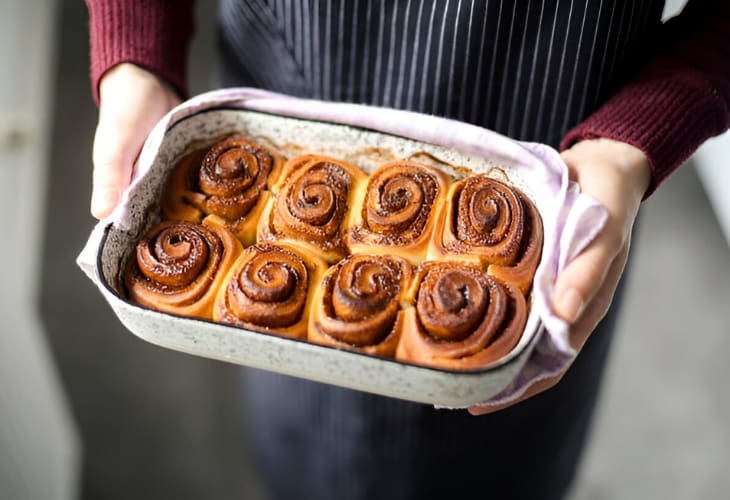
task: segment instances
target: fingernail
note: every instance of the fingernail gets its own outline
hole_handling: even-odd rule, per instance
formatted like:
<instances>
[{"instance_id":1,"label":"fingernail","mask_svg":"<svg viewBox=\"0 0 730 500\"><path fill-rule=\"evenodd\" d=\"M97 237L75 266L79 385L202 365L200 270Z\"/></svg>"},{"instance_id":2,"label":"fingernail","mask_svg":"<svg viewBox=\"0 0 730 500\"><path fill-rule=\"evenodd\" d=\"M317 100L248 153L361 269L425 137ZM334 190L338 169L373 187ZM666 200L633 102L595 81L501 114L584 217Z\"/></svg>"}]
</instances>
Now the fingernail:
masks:
<instances>
[{"instance_id":1,"label":"fingernail","mask_svg":"<svg viewBox=\"0 0 730 500\"><path fill-rule=\"evenodd\" d=\"M91 210L92 214L100 218L101 218L109 214L119 201L119 194L118 190L111 188L106 189L98 189L93 191L91 202Z\"/></svg>"},{"instance_id":2,"label":"fingernail","mask_svg":"<svg viewBox=\"0 0 730 500\"><path fill-rule=\"evenodd\" d=\"M574 323L582 313L584 307L584 303L582 297L577 290L571 288L562 293L563 294L559 297L558 306L558 311L564 319L570 323Z\"/></svg>"}]
</instances>

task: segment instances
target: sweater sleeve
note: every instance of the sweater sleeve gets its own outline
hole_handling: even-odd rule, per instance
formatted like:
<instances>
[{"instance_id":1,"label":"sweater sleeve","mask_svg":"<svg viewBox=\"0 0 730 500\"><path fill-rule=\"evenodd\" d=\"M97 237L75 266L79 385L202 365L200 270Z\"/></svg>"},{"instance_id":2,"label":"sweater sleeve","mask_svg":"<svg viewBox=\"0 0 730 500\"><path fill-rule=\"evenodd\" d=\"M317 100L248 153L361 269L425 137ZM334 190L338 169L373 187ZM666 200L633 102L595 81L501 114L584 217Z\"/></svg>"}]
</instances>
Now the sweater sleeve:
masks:
<instances>
[{"instance_id":1,"label":"sweater sleeve","mask_svg":"<svg viewBox=\"0 0 730 500\"><path fill-rule=\"evenodd\" d=\"M123 62L131 62L147 69L162 77L175 88L182 98L188 94L185 80L189 44L194 29L192 0L86 0L89 16L90 56L90 72L93 97L97 105L99 100L98 88L100 79L112 67Z\"/></svg>"},{"instance_id":2,"label":"sweater sleeve","mask_svg":"<svg viewBox=\"0 0 730 500\"><path fill-rule=\"evenodd\" d=\"M706 140L730 128L730 3L725 0L689 1L681 14L664 25L659 50L636 76L584 121L568 132L561 144L562 150L581 140L604 137L628 143L642 150L649 159L652 171L651 183L646 194L647 197Z\"/></svg>"}]
</instances>

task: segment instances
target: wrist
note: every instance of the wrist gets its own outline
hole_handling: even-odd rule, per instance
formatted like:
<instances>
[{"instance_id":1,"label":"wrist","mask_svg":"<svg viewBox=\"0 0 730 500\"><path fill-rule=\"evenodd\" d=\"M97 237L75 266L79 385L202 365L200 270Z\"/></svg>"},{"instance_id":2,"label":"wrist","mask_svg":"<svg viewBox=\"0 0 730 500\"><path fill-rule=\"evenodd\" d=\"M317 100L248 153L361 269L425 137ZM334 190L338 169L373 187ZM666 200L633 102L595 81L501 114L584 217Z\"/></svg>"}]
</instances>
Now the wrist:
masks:
<instances>
[{"instance_id":1,"label":"wrist","mask_svg":"<svg viewBox=\"0 0 730 500\"><path fill-rule=\"evenodd\" d=\"M580 169L584 165L594 169L599 162L604 169L609 169L613 171L626 187L638 200L642 200L651 182L651 168L649 159L643 151L631 144L607 138L600 137L592 139L587 139L576 143L569 149L564 152L564 157L572 158L576 161L567 161L572 179L580 181L581 174ZM590 158L591 162L581 161Z\"/></svg>"},{"instance_id":2,"label":"wrist","mask_svg":"<svg viewBox=\"0 0 730 500\"><path fill-rule=\"evenodd\" d=\"M124 95L132 92L139 94L152 91L157 92L162 91L168 99L179 102L180 98L172 85L152 72L142 67L132 63L124 62L116 65L109 69L101 78L99 82L99 104L101 105L105 98L119 98L120 95Z\"/></svg>"}]
</instances>

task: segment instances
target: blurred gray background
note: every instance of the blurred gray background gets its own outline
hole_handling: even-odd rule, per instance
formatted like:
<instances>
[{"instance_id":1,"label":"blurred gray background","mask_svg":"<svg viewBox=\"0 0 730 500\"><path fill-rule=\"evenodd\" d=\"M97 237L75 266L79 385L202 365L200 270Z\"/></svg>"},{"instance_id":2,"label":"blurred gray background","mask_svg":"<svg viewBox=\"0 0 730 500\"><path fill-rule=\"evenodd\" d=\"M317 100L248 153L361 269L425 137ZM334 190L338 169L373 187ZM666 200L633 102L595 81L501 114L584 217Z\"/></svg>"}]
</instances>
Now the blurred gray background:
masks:
<instances>
[{"instance_id":1,"label":"blurred gray background","mask_svg":"<svg viewBox=\"0 0 730 500\"><path fill-rule=\"evenodd\" d=\"M62 1L57 8L52 131L44 237L40 304L43 323L84 449L78 496L87 500L138 499L265 499L249 452L237 392L239 371L232 366L162 349L139 340L124 329L93 286L73 263L94 223L88 211L91 176L91 146L97 114L89 92L87 14L82 1ZM728 389L730 345L730 251L691 162L644 204L626 300L589 447L573 493L573 499L720 499L730 495L730 393ZM191 90L195 93L211 88L212 48L215 42L212 2L198 2L198 29L190 64Z\"/></svg>"}]
</instances>

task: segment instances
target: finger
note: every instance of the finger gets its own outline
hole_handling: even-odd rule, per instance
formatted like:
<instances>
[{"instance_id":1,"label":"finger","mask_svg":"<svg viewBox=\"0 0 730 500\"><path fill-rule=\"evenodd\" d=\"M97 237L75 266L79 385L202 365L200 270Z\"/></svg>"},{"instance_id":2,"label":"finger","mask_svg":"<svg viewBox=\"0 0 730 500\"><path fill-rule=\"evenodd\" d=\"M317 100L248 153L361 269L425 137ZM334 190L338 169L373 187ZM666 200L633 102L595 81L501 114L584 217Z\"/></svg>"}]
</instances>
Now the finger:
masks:
<instances>
[{"instance_id":1,"label":"finger","mask_svg":"<svg viewBox=\"0 0 730 500\"><path fill-rule=\"evenodd\" d=\"M94 140L93 155L93 186L91 202L91 212L94 217L100 219L109 215L119 201L122 193L131 180L133 164L144 140L123 124L119 123L111 124L101 121L97 128Z\"/></svg>"},{"instance_id":2,"label":"finger","mask_svg":"<svg viewBox=\"0 0 730 500\"><path fill-rule=\"evenodd\" d=\"M606 314L612 302L617 287L624 270L629 251L629 245L627 243L613 261L605 277L603 284L579 319L571 328L571 345L579 351L590 335Z\"/></svg>"},{"instance_id":3,"label":"finger","mask_svg":"<svg viewBox=\"0 0 730 500\"><path fill-rule=\"evenodd\" d=\"M622 245L618 243L609 235L605 233L600 235L591 245L580 254L562 270L557 279L554 292L553 308L556 314L571 324L576 321L601 287L605 279L610 267Z\"/></svg>"}]
</instances>

